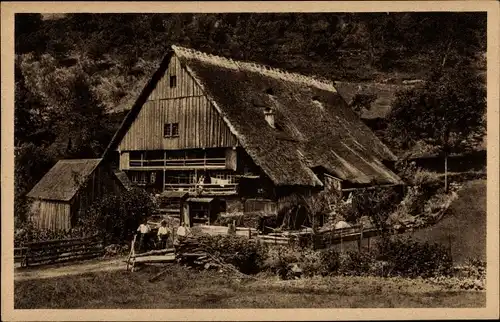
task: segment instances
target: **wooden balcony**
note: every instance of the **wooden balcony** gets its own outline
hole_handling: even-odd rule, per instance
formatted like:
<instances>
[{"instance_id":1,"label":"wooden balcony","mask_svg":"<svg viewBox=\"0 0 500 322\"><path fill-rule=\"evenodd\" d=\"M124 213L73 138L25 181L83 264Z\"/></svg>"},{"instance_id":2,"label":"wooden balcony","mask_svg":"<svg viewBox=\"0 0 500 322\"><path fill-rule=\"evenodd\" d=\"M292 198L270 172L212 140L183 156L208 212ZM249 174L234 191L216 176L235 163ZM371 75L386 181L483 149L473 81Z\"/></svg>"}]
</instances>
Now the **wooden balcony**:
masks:
<instances>
[{"instance_id":1,"label":"wooden balcony","mask_svg":"<svg viewBox=\"0 0 500 322\"><path fill-rule=\"evenodd\" d=\"M165 191L183 191L195 193L197 192L201 195L207 195L207 196L211 195L215 196L216 195L233 195L237 194L237 190L238 184L234 183L228 184L205 184L201 185L191 184L170 184L166 183L165 186Z\"/></svg>"},{"instance_id":2,"label":"wooden balcony","mask_svg":"<svg viewBox=\"0 0 500 322\"><path fill-rule=\"evenodd\" d=\"M129 160L129 169L133 169L136 170L140 169L145 170L164 170L162 169L171 170L196 169L226 169L226 158L201 158L197 159L167 159L145 160Z\"/></svg>"}]
</instances>

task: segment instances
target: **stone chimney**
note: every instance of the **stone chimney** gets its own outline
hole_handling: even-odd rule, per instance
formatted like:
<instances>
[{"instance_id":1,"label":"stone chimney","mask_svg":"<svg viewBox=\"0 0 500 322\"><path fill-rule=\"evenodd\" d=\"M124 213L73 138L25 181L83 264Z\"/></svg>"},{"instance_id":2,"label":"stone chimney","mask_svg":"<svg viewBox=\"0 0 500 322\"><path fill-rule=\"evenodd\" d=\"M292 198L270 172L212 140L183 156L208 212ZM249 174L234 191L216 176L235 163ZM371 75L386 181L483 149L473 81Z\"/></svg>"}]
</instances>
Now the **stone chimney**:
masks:
<instances>
[{"instance_id":1,"label":"stone chimney","mask_svg":"<svg viewBox=\"0 0 500 322\"><path fill-rule=\"evenodd\" d=\"M265 119L268 124L273 128L275 128L275 114L274 110L268 107L266 109L265 107L264 113Z\"/></svg>"}]
</instances>

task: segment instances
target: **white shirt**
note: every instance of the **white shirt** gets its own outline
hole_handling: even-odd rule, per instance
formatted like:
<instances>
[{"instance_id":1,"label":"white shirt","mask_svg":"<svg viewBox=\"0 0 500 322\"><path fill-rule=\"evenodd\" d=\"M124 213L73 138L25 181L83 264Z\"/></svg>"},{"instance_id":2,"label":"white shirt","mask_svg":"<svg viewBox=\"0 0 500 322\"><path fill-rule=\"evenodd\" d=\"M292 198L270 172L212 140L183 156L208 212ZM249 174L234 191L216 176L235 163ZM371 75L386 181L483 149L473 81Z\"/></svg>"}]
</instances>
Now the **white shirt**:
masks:
<instances>
[{"instance_id":1,"label":"white shirt","mask_svg":"<svg viewBox=\"0 0 500 322\"><path fill-rule=\"evenodd\" d=\"M186 233L186 228L182 226L179 226L178 230L177 231L177 235L181 236L185 236L187 232Z\"/></svg>"},{"instance_id":2,"label":"white shirt","mask_svg":"<svg viewBox=\"0 0 500 322\"><path fill-rule=\"evenodd\" d=\"M158 230L158 236L162 235L166 235L170 233L170 232L168 228L169 227L166 227L160 226Z\"/></svg>"},{"instance_id":3,"label":"white shirt","mask_svg":"<svg viewBox=\"0 0 500 322\"><path fill-rule=\"evenodd\" d=\"M150 232L150 227L146 224L141 224L137 230L138 231L140 231L140 233L145 234Z\"/></svg>"}]
</instances>

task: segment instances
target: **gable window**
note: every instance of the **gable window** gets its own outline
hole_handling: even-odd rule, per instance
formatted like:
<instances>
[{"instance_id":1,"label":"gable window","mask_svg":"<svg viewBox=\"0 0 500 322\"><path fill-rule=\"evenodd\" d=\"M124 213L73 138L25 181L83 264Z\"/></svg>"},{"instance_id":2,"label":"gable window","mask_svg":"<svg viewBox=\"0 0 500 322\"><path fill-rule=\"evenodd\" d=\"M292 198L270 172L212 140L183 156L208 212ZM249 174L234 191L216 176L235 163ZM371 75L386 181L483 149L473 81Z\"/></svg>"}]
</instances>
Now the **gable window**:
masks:
<instances>
[{"instance_id":1,"label":"gable window","mask_svg":"<svg viewBox=\"0 0 500 322\"><path fill-rule=\"evenodd\" d=\"M164 126L164 137L168 137L170 138L179 136L179 124L177 123L165 123Z\"/></svg>"},{"instance_id":2,"label":"gable window","mask_svg":"<svg viewBox=\"0 0 500 322\"><path fill-rule=\"evenodd\" d=\"M175 75L171 75L173 76L170 76L170 88L175 88L177 84L176 80L177 80Z\"/></svg>"}]
</instances>

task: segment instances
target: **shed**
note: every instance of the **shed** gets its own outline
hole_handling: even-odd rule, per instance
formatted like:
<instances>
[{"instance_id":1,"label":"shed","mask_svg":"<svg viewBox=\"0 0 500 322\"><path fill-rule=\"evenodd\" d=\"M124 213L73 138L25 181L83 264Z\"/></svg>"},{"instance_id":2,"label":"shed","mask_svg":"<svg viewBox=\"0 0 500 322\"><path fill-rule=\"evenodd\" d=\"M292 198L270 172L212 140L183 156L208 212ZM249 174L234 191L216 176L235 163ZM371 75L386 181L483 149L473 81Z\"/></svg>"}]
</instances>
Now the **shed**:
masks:
<instances>
[{"instance_id":1,"label":"shed","mask_svg":"<svg viewBox=\"0 0 500 322\"><path fill-rule=\"evenodd\" d=\"M184 212L183 221L190 226L201 224L210 225L214 222L216 218L218 213L225 210L222 208L222 204L218 198L210 197L190 197L186 200Z\"/></svg>"},{"instance_id":2,"label":"shed","mask_svg":"<svg viewBox=\"0 0 500 322\"><path fill-rule=\"evenodd\" d=\"M180 220L182 217L184 204L189 195L189 193L185 191L165 191L159 195L158 198L160 208L160 212L170 216L178 217Z\"/></svg>"},{"instance_id":3,"label":"shed","mask_svg":"<svg viewBox=\"0 0 500 322\"><path fill-rule=\"evenodd\" d=\"M84 212L95 199L101 196L106 192L117 192L122 189L126 189L125 185L100 161L103 159L70 159L66 160L59 160L32 189L27 195L31 203L30 211L32 222L39 228L53 230L68 230L77 223L78 214Z\"/></svg>"}]
</instances>

